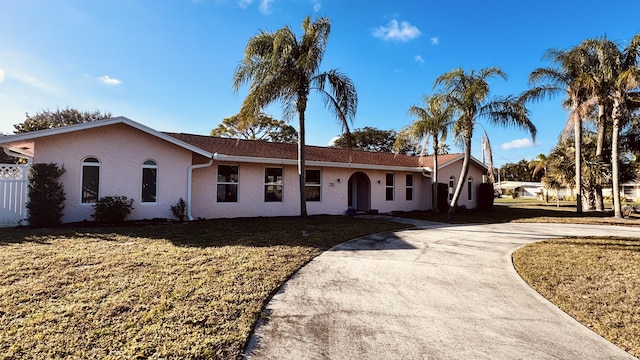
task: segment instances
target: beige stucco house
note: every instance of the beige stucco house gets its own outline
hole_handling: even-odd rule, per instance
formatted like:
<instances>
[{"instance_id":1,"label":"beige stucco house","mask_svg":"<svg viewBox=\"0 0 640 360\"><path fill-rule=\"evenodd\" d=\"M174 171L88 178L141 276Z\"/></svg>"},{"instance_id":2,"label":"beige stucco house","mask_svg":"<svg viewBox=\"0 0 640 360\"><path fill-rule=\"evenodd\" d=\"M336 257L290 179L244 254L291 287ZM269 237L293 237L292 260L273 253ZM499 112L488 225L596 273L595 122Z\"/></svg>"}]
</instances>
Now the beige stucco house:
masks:
<instances>
[{"instance_id":1,"label":"beige stucco house","mask_svg":"<svg viewBox=\"0 0 640 360\"><path fill-rule=\"evenodd\" d=\"M29 158L31 163L55 163L67 169L61 179L66 195L63 222L92 220L93 205L99 197L122 195L134 200L134 209L128 219L173 218L170 208L181 198L187 202L187 214L189 219L268 216L294 216L299 214L299 195L296 145L220 138L207 136L160 132L124 117L117 117L83 124L0 137L0 145L10 152ZM309 146L306 150L306 190L307 210L309 214L344 214L349 210L385 213L395 211L427 210L431 208L432 158ZM458 204L473 209L476 205L476 191L488 169L474 158ZM439 181L448 184L451 190L458 184L463 154L450 154L439 156Z\"/></svg>"}]
</instances>

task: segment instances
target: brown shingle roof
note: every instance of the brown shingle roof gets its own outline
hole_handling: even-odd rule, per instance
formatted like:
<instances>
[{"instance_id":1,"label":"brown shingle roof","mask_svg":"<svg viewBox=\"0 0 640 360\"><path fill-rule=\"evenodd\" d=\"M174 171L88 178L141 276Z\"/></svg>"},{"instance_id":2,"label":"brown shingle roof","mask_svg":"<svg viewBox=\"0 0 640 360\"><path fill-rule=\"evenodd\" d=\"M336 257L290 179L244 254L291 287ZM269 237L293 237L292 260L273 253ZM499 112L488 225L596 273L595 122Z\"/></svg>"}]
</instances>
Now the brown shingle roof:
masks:
<instances>
[{"instance_id":1,"label":"brown shingle roof","mask_svg":"<svg viewBox=\"0 0 640 360\"><path fill-rule=\"evenodd\" d=\"M297 144L290 144L276 143L258 140L244 140L178 133L165 133L168 135L209 152L233 156L239 156L293 160L297 159ZM433 163L432 156L423 157L409 156L399 154L363 151L314 146L306 146L306 161L333 162L347 164L357 164L416 168L427 167L431 168ZM443 164L462 157L462 154L448 154L439 156L439 163Z\"/></svg>"}]
</instances>

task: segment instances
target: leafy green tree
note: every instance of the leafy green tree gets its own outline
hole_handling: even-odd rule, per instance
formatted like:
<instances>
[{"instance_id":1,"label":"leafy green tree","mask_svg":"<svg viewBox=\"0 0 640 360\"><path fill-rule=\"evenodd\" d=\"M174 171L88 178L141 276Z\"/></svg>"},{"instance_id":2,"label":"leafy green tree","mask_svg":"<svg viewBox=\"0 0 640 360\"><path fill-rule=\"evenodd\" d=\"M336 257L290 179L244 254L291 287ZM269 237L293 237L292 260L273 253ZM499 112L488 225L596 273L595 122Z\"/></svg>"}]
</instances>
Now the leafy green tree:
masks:
<instances>
[{"instance_id":1,"label":"leafy green tree","mask_svg":"<svg viewBox=\"0 0 640 360\"><path fill-rule=\"evenodd\" d=\"M523 159L515 163L507 163L502 166L500 170L501 179L505 181L534 182L540 181L543 175L542 173L536 173L534 176L534 172L530 165L530 161Z\"/></svg>"},{"instance_id":2,"label":"leafy green tree","mask_svg":"<svg viewBox=\"0 0 640 360\"><path fill-rule=\"evenodd\" d=\"M444 143L447 136L448 128L451 126L454 114L454 108L445 102L442 97L436 96L424 96L423 99L424 108L414 105L409 108L408 113L416 118L411 124L401 130L395 144L396 150L407 146L407 145L416 149L421 148L420 156L424 155L430 139L432 140L433 149L434 153L433 158L433 183L437 185L432 187L432 200L433 204L432 208L437 210L438 198L438 156L441 149L440 142Z\"/></svg>"},{"instance_id":3,"label":"leafy green tree","mask_svg":"<svg viewBox=\"0 0 640 360\"><path fill-rule=\"evenodd\" d=\"M34 115L30 115L26 112L26 120L21 123L12 125L15 127L14 133L18 134L33 131L48 129L65 126L83 123L110 118L112 117L110 112L103 113L97 110L95 111L80 111L76 109L67 108L62 110L58 109L56 111L44 110L41 112Z\"/></svg>"},{"instance_id":4,"label":"leafy green tree","mask_svg":"<svg viewBox=\"0 0 640 360\"><path fill-rule=\"evenodd\" d=\"M398 135L396 131L392 130L383 130L372 127L363 127L365 128L352 130L351 132L342 134L341 136L335 139L331 147L342 148L349 148L359 150L375 152L394 152L394 143ZM399 153L407 154L412 149L405 148L400 149Z\"/></svg>"},{"instance_id":5,"label":"leafy green tree","mask_svg":"<svg viewBox=\"0 0 640 360\"><path fill-rule=\"evenodd\" d=\"M247 121L242 120L238 114L222 120L224 121L211 131L211 136L239 139L254 140L264 140L272 142L285 143L296 143L298 135L296 129L281 120L277 120L266 114L260 113L256 119Z\"/></svg>"},{"instance_id":6,"label":"leafy green tree","mask_svg":"<svg viewBox=\"0 0 640 360\"><path fill-rule=\"evenodd\" d=\"M460 177L451 201L448 213L448 218L453 218L456 206L469 171L473 130L476 123L483 117L493 124L504 126L515 126L528 130L535 140L536 128L529 118L527 110L522 100L510 96L489 101L488 97L490 92L488 79L495 76L501 77L506 80L506 75L497 67L482 68L479 72L472 70L468 73L459 68L439 76L434 83L434 87L443 86L442 98L444 102L455 109L455 118L453 126L453 131L456 142L464 144L464 157Z\"/></svg>"},{"instance_id":7,"label":"leafy green tree","mask_svg":"<svg viewBox=\"0 0 640 360\"><path fill-rule=\"evenodd\" d=\"M345 131L349 131L349 123L355 116L357 105L357 93L354 85L348 77L336 70L320 71L320 65L326 48L331 27L329 19L322 17L312 22L309 16L302 23L303 34L299 40L288 26L273 32L262 31L248 40L245 50L245 57L235 71L233 79L233 86L236 92L244 84L249 82L249 92L242 105L241 117L245 119L260 113L262 108L278 100L283 101L286 119L298 114L298 165L300 196L300 215L306 218L305 171L305 115L309 94L314 90L323 98L326 108L335 115Z\"/></svg>"}]
</instances>

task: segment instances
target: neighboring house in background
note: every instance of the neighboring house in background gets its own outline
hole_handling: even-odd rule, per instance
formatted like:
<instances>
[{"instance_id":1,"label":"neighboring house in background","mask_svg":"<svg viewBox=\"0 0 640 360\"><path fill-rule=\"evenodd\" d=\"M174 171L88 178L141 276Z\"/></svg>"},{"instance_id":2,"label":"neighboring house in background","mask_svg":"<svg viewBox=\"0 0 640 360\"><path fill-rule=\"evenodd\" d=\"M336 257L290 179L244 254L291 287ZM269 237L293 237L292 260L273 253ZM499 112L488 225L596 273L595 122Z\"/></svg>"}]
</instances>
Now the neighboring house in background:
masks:
<instances>
[{"instance_id":1,"label":"neighboring house in background","mask_svg":"<svg viewBox=\"0 0 640 360\"><path fill-rule=\"evenodd\" d=\"M187 214L190 219L267 216L299 216L297 160L297 145L210 137L206 136L160 132L121 116L104 120L58 128L0 137L0 145L31 159L33 163L56 163L67 170L61 178L66 194L63 222L92 220L93 205L99 197L122 195L134 200L134 209L127 219L173 218L170 208L182 198L187 202ZM431 157L418 157L312 146L306 146L306 193L308 214L345 214L348 208L363 212L381 212L427 210L431 208ZM486 174L487 167L474 158L458 204L471 208L476 207L477 189ZM463 154L439 155L439 181L449 185L451 194L458 181L463 159Z\"/></svg>"}]
</instances>

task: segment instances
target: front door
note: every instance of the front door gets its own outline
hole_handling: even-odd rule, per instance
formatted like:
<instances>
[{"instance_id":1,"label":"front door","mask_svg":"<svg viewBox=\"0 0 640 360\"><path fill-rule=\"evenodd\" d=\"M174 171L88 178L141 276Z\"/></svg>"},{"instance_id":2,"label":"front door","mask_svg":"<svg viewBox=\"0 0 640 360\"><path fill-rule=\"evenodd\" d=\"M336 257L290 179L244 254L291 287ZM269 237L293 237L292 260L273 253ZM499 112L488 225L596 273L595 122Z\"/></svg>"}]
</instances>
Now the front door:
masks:
<instances>
[{"instance_id":1,"label":"front door","mask_svg":"<svg viewBox=\"0 0 640 360\"><path fill-rule=\"evenodd\" d=\"M360 212L366 212L370 211L371 205L371 184L368 176L364 173L360 172L356 172L349 178L348 185L348 205L349 209L353 209Z\"/></svg>"}]
</instances>

